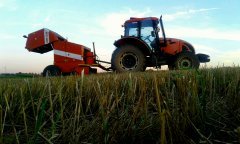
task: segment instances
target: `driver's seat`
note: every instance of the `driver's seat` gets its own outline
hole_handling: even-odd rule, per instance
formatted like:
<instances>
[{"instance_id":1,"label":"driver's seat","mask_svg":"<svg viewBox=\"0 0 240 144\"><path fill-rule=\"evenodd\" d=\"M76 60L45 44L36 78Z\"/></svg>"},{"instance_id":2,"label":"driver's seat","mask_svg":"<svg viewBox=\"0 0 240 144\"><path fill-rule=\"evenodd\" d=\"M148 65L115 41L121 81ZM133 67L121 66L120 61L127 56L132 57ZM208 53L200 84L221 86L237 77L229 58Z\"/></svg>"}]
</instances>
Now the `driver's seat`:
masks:
<instances>
[{"instance_id":1,"label":"driver's seat","mask_svg":"<svg viewBox=\"0 0 240 144\"><path fill-rule=\"evenodd\" d=\"M156 53L160 53L161 51L158 43L160 43L156 40L158 39L156 37L150 44L150 45L154 50Z\"/></svg>"}]
</instances>

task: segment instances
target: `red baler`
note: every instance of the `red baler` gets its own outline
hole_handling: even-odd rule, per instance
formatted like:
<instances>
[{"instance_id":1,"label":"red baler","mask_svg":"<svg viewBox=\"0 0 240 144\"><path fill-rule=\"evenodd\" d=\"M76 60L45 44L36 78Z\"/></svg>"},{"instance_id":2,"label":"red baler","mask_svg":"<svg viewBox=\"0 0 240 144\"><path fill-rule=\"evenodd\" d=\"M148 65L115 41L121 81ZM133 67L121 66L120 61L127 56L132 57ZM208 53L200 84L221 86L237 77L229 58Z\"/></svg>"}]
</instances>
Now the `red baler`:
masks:
<instances>
[{"instance_id":1,"label":"red baler","mask_svg":"<svg viewBox=\"0 0 240 144\"><path fill-rule=\"evenodd\" d=\"M72 74L70 73L76 74L80 74L84 72L84 74L95 73L97 72L97 69L91 67L98 67L105 68L100 65L101 64L96 63L96 58L95 54L91 51L91 49L86 47L82 45L69 42L64 38L60 35L48 29L45 28L29 34L28 35L23 37L27 38L26 47L29 51L43 54L44 53L54 50L54 65L50 65L45 68L43 72L44 77L45 76L49 75Z\"/></svg>"}]
</instances>

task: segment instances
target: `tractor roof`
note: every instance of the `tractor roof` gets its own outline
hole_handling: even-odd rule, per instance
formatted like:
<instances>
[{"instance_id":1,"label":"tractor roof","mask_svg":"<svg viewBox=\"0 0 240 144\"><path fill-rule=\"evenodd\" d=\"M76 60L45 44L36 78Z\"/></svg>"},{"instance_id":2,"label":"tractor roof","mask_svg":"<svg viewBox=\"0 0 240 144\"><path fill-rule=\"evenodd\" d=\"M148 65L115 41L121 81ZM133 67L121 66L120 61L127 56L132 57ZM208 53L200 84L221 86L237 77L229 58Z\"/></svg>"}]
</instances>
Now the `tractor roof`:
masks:
<instances>
[{"instance_id":1,"label":"tractor roof","mask_svg":"<svg viewBox=\"0 0 240 144\"><path fill-rule=\"evenodd\" d=\"M160 20L158 18L154 17L146 17L142 18L130 17L130 19L125 21L125 25L127 23L137 22L145 20L156 20L154 21Z\"/></svg>"}]
</instances>

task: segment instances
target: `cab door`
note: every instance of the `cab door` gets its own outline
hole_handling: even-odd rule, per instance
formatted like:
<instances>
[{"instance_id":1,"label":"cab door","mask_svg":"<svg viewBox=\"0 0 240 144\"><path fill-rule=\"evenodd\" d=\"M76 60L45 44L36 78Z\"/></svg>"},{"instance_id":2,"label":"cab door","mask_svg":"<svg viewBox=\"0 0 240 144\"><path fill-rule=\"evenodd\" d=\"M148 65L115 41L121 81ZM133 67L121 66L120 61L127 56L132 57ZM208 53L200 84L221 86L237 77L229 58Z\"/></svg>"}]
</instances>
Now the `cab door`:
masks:
<instances>
[{"instance_id":1,"label":"cab door","mask_svg":"<svg viewBox=\"0 0 240 144\"><path fill-rule=\"evenodd\" d=\"M140 38L144 41L149 45L149 47L153 48L153 44L156 38L156 35L153 28L153 21L151 20L143 20L141 23L141 27Z\"/></svg>"}]
</instances>

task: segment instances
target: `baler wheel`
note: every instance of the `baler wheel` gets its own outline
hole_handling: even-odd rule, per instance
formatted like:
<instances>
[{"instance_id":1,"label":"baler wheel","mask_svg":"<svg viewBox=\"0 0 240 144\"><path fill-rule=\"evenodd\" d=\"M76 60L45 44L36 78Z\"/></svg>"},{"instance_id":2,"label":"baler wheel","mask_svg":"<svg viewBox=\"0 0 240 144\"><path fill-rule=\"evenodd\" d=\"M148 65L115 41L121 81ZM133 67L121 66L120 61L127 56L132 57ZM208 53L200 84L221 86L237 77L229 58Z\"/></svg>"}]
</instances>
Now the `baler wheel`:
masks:
<instances>
[{"instance_id":1,"label":"baler wheel","mask_svg":"<svg viewBox=\"0 0 240 144\"><path fill-rule=\"evenodd\" d=\"M43 75L44 77L51 76L59 76L61 74L61 70L56 66L54 65L50 65L46 67L43 71Z\"/></svg>"}]
</instances>

